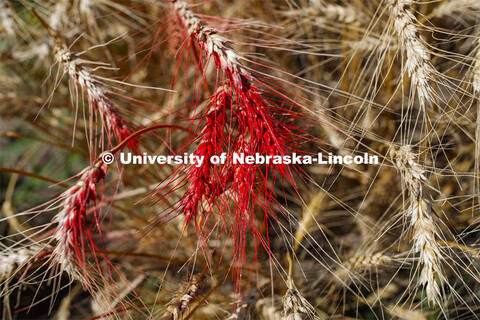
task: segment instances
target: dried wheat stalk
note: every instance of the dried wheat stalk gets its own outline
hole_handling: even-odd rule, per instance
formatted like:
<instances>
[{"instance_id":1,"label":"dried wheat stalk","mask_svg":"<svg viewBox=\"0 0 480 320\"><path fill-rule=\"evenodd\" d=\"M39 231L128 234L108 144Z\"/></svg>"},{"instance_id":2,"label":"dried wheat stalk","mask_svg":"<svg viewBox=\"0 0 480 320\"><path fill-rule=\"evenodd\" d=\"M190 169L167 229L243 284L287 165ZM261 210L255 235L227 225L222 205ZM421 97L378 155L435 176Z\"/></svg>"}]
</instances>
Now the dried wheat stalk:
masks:
<instances>
[{"instance_id":1,"label":"dried wheat stalk","mask_svg":"<svg viewBox=\"0 0 480 320\"><path fill-rule=\"evenodd\" d=\"M423 185L426 181L424 169L415 161L416 156L412 151L410 146L403 146L398 150L392 151L392 155L395 160L395 165L401 173L403 180L407 186L410 198L406 216L410 219L410 224L413 230L413 235L414 249L419 255L419 261L422 267L419 275L421 284L425 286L428 301L434 303L440 303L441 297L441 292L440 287L445 280L442 269L443 254L437 241L439 237L439 231L433 219L433 214L431 205L425 199L423 193Z\"/></svg>"},{"instance_id":2,"label":"dried wheat stalk","mask_svg":"<svg viewBox=\"0 0 480 320\"><path fill-rule=\"evenodd\" d=\"M39 252L41 250L40 247L34 246L22 248L14 249L5 249L0 252L0 283L7 279L14 274L17 269L24 266L32 260Z\"/></svg>"},{"instance_id":3,"label":"dried wheat stalk","mask_svg":"<svg viewBox=\"0 0 480 320\"><path fill-rule=\"evenodd\" d=\"M104 88L105 84L103 80L93 75L91 71L84 64L95 64L94 62L83 60L75 53L70 51L65 45L57 45L54 50L54 55L57 62L63 65L65 71L75 83L79 84L86 94L89 102L90 111L96 110L100 113L102 121L102 128L106 128L108 142L111 146L113 136L118 144L133 133L127 126L124 119L118 114L118 106L107 96L107 92ZM134 148L137 148L137 140L132 140L128 145ZM93 119L92 113L90 113L90 118Z\"/></svg>"},{"instance_id":4,"label":"dried wheat stalk","mask_svg":"<svg viewBox=\"0 0 480 320\"><path fill-rule=\"evenodd\" d=\"M429 54L425 44L415 24L416 19L412 11L413 0L389 0L394 27L399 39L398 43L402 45L405 53L405 68L412 82L412 85L417 93L421 107L424 108L427 103L431 103L434 96L434 90L430 84L435 74L435 70L430 61Z\"/></svg>"},{"instance_id":5,"label":"dried wheat stalk","mask_svg":"<svg viewBox=\"0 0 480 320\"><path fill-rule=\"evenodd\" d=\"M433 15L438 18L452 15L452 13L461 13L465 11L480 11L480 3L475 0L447 0L442 2L433 10Z\"/></svg>"},{"instance_id":6,"label":"dried wheat stalk","mask_svg":"<svg viewBox=\"0 0 480 320\"><path fill-rule=\"evenodd\" d=\"M167 304L168 306L165 313L161 319L164 320L178 320L183 319L183 314L189 307L194 300L198 297L201 292L203 278L201 276L197 276L192 278L188 283L186 289L181 291L177 293L173 299Z\"/></svg>"},{"instance_id":7,"label":"dried wheat stalk","mask_svg":"<svg viewBox=\"0 0 480 320\"><path fill-rule=\"evenodd\" d=\"M283 311L282 315L285 320L291 320L314 319L319 319L315 314L314 308L310 304L297 289L292 278L288 276L287 283L287 290L285 294L282 299L283 305Z\"/></svg>"}]
</instances>

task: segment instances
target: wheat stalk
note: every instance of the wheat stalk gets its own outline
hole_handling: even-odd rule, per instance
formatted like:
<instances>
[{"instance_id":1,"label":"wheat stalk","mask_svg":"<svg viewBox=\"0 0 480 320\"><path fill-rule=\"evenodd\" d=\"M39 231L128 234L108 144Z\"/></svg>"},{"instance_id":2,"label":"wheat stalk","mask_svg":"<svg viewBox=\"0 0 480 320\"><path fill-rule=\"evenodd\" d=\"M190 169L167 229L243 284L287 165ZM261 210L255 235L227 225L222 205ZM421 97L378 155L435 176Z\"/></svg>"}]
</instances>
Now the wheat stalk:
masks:
<instances>
[{"instance_id":1,"label":"wheat stalk","mask_svg":"<svg viewBox=\"0 0 480 320\"><path fill-rule=\"evenodd\" d=\"M390 256L385 254L381 252L378 252L373 254L367 253L358 254L350 258L345 262L337 267L334 273L333 283L337 285L339 284L343 286L351 284L353 282L357 282L362 279L357 276L362 274L362 272L368 271L373 269L378 270L381 268L392 266L395 261L396 261L395 257ZM334 285L331 289L332 290L336 288Z\"/></svg>"},{"instance_id":2,"label":"wheat stalk","mask_svg":"<svg viewBox=\"0 0 480 320\"><path fill-rule=\"evenodd\" d=\"M367 21L366 17L360 12L350 5L346 6L321 2L306 8L302 8L301 10L293 10L285 12L285 16L292 16L294 17L300 15L304 16L306 21L323 27L330 24L334 21L357 26Z\"/></svg>"},{"instance_id":3,"label":"wheat stalk","mask_svg":"<svg viewBox=\"0 0 480 320\"><path fill-rule=\"evenodd\" d=\"M282 299L283 307L283 319L288 320L316 319L319 319L315 314L314 310L310 303L306 300L296 287L292 278L288 276L287 283L287 290L285 294Z\"/></svg>"},{"instance_id":4,"label":"wheat stalk","mask_svg":"<svg viewBox=\"0 0 480 320\"><path fill-rule=\"evenodd\" d=\"M433 10L432 15L439 18L452 15L454 13L462 13L466 11L480 11L480 3L475 0L447 0L442 2Z\"/></svg>"},{"instance_id":5,"label":"wheat stalk","mask_svg":"<svg viewBox=\"0 0 480 320\"><path fill-rule=\"evenodd\" d=\"M410 203L406 214L410 220L410 224L413 230L413 238L415 252L419 253L419 261L422 266L419 276L420 283L425 286L428 301L434 303L440 303L441 293L440 287L445 280L441 266L443 258L441 250L437 240L439 237L439 231L433 219L433 214L431 205L424 199L423 190L423 185L426 181L424 169L415 161L416 157L412 151L410 146L403 146L398 150L391 153L395 161L396 166L401 173L404 181L408 187L410 198Z\"/></svg>"},{"instance_id":6,"label":"wheat stalk","mask_svg":"<svg viewBox=\"0 0 480 320\"><path fill-rule=\"evenodd\" d=\"M202 276L198 276L192 278L187 284L185 289L180 292L178 292L175 296L167 305L168 306L166 310L165 315L162 316L161 320L178 320L183 319L183 314L188 308L194 300L198 297L201 292L203 278Z\"/></svg>"},{"instance_id":7,"label":"wheat stalk","mask_svg":"<svg viewBox=\"0 0 480 320\"><path fill-rule=\"evenodd\" d=\"M378 252L372 255L364 254L355 256L350 258L344 265L345 268L350 271L358 271L364 269L381 266L387 265L392 262L392 257L384 254L380 252Z\"/></svg>"},{"instance_id":8,"label":"wheat stalk","mask_svg":"<svg viewBox=\"0 0 480 320\"><path fill-rule=\"evenodd\" d=\"M215 106L222 114L216 117L217 121L225 117L225 111L229 110L229 118L221 122L233 124L225 128L226 134L215 133L221 140L211 145L217 154L223 147L227 158L225 165L217 172L204 175L202 171L197 170L190 176L189 181L201 181L200 188L190 185L189 192L184 197L180 207L187 219L187 223L194 218L197 233L204 244L210 231L206 232L200 225L205 225L215 207L215 200L223 195L223 205L219 211L228 235L234 238L234 263L239 261L239 268L234 269L237 274L238 285L242 276L242 267L245 263L245 255L247 248L247 236L251 233L255 241L255 252L261 245L268 253L269 243L256 223L256 209L263 214L263 220L270 218L275 219L273 190L269 183L270 178L293 183L292 169L289 165L283 164L274 165L240 164L233 161L234 154L255 155L286 155L291 153L297 140L295 128L280 121L275 117L275 113L281 113L295 117L294 113L275 101L280 96L287 99L284 95L278 94L272 99L265 98L269 94L260 88L268 86L241 64L241 60L247 60L230 46L232 42L204 23L191 9L187 1L173 1L173 8L189 38L201 52L200 72L205 73L204 65L212 60L216 68L224 74L222 78L217 71L217 84L228 90L221 89L221 106ZM215 190L208 199L210 203L197 220L196 210L198 201L208 189ZM195 138L201 141L211 140L208 129ZM220 125L215 130L221 130L224 125ZM295 101L289 100L292 105L296 105ZM232 222L230 227L227 221ZM207 112L212 112L211 107ZM196 190L201 192L194 194ZM214 187L205 188L209 185Z\"/></svg>"},{"instance_id":9,"label":"wheat stalk","mask_svg":"<svg viewBox=\"0 0 480 320\"><path fill-rule=\"evenodd\" d=\"M428 319L421 310L409 309L400 306L392 305L387 308L388 312L393 316L397 317L398 319L405 320L426 320Z\"/></svg>"},{"instance_id":10,"label":"wheat stalk","mask_svg":"<svg viewBox=\"0 0 480 320\"><path fill-rule=\"evenodd\" d=\"M411 8L414 2L410 0L389 0L394 27L399 39L398 43L401 45L405 53L405 68L417 93L421 107L424 108L426 104L432 101L434 92L430 82L433 78L435 71L430 61L429 54L424 42L421 38L418 30L415 24L416 20Z\"/></svg>"},{"instance_id":11,"label":"wheat stalk","mask_svg":"<svg viewBox=\"0 0 480 320\"><path fill-rule=\"evenodd\" d=\"M476 47L475 51L476 51L474 58L473 57L474 61L472 69L473 77L473 87L474 91L478 94L480 94L480 37L476 39Z\"/></svg>"},{"instance_id":12,"label":"wheat stalk","mask_svg":"<svg viewBox=\"0 0 480 320\"><path fill-rule=\"evenodd\" d=\"M23 267L33 259L41 250L41 248L34 245L35 246L14 249L6 248L0 252L0 283L12 276L19 268Z\"/></svg>"},{"instance_id":13,"label":"wheat stalk","mask_svg":"<svg viewBox=\"0 0 480 320\"><path fill-rule=\"evenodd\" d=\"M107 95L107 91L104 87L104 81L93 75L89 69L84 65L88 63L93 64L99 64L90 61L82 60L79 55L71 51L64 45L57 45L54 50L55 61L63 65L65 71L76 84L77 82L87 95L90 108L99 112L102 120L102 128L106 129L109 145L112 145L112 137L114 137L118 143L130 136L133 132L126 126L124 119L118 114L118 107ZM129 143L129 147L136 148L138 141L134 139ZM89 117L93 118L91 113Z\"/></svg>"},{"instance_id":14,"label":"wheat stalk","mask_svg":"<svg viewBox=\"0 0 480 320\"><path fill-rule=\"evenodd\" d=\"M105 179L107 169L107 165L100 160L85 169L77 175L79 179L76 184L64 192L60 197L62 201L60 205L61 210L56 214L55 221L58 224L54 237L57 243L53 251L54 257L61 267L62 271L67 272L74 279L83 281L87 285L90 277L87 273L86 250L88 241L93 241L89 232L85 227L87 216L87 211L91 202L95 208L97 196L97 185ZM98 227L98 219L96 222Z\"/></svg>"}]
</instances>

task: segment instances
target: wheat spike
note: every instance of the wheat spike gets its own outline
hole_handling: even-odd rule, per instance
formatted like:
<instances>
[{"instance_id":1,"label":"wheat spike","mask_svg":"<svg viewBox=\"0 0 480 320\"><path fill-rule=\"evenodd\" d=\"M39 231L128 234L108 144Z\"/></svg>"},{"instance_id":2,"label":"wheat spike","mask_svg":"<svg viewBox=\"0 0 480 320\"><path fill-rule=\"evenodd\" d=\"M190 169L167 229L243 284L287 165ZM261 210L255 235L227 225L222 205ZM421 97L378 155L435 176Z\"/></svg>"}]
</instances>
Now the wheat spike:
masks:
<instances>
[{"instance_id":1,"label":"wheat spike","mask_svg":"<svg viewBox=\"0 0 480 320\"><path fill-rule=\"evenodd\" d=\"M165 320L179 320L183 318L183 314L194 300L199 296L202 285L201 280L202 282L202 277L193 277L187 286L186 290L177 293L175 296L168 304L165 315L160 319Z\"/></svg>"},{"instance_id":2,"label":"wheat spike","mask_svg":"<svg viewBox=\"0 0 480 320\"><path fill-rule=\"evenodd\" d=\"M409 191L410 203L407 212L407 216L410 220L410 225L413 230L414 251L419 254L419 261L422 266L419 276L420 282L425 288L429 303L439 303L441 295L440 285L444 282L444 278L441 266L442 254L437 239L439 236L439 232L433 218L431 205L424 198L422 184L426 182L423 168L415 161L416 156L412 151L411 146L403 146L397 151L393 151L397 167L400 171Z\"/></svg>"},{"instance_id":3,"label":"wheat spike","mask_svg":"<svg viewBox=\"0 0 480 320\"><path fill-rule=\"evenodd\" d=\"M0 252L0 283L7 279L14 274L17 269L26 265L41 249L33 245L32 247L28 247L15 249L6 249Z\"/></svg>"},{"instance_id":4,"label":"wheat spike","mask_svg":"<svg viewBox=\"0 0 480 320\"><path fill-rule=\"evenodd\" d=\"M474 57L473 69L473 87L474 91L478 94L480 94L480 36L476 41L476 53Z\"/></svg>"},{"instance_id":5,"label":"wheat spike","mask_svg":"<svg viewBox=\"0 0 480 320\"><path fill-rule=\"evenodd\" d=\"M283 320L291 320L314 319L318 319L314 313L313 308L310 304L297 289L291 277L288 277L287 282L287 290L285 294L282 299L283 305Z\"/></svg>"},{"instance_id":6,"label":"wheat spike","mask_svg":"<svg viewBox=\"0 0 480 320\"><path fill-rule=\"evenodd\" d=\"M430 84L430 82L433 77L435 70L432 66L426 46L424 42L421 38L415 25L416 19L411 9L412 4L412 0L391 0L390 3L394 26L395 31L399 38L399 42L402 46L404 50L406 58L405 65L408 75L411 78L412 84L416 91L422 108L433 99L434 91Z\"/></svg>"}]
</instances>

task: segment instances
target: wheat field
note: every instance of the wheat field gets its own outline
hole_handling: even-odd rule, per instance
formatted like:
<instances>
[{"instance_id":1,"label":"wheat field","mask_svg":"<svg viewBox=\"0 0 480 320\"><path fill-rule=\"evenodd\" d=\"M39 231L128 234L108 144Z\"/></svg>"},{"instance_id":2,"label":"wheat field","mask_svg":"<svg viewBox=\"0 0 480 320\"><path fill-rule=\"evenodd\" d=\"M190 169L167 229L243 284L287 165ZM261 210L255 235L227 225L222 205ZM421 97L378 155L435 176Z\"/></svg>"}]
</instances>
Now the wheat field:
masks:
<instances>
[{"instance_id":1,"label":"wheat field","mask_svg":"<svg viewBox=\"0 0 480 320\"><path fill-rule=\"evenodd\" d=\"M480 319L480 2L475 0L240 0L0 0L0 305L1 319L286 319Z\"/></svg>"}]
</instances>

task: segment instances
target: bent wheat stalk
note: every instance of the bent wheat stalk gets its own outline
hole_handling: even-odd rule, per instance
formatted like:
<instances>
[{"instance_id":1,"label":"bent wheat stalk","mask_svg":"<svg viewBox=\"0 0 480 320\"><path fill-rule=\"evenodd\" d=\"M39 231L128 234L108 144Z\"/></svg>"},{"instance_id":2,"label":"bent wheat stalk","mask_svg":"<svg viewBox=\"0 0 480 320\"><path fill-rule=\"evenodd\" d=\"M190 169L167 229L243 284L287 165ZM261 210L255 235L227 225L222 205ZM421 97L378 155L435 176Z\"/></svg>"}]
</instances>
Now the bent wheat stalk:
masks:
<instances>
[{"instance_id":1,"label":"bent wheat stalk","mask_svg":"<svg viewBox=\"0 0 480 320\"><path fill-rule=\"evenodd\" d=\"M204 23L190 8L186 1L176 0L173 4L174 11L191 42L200 50L201 56L199 64L200 72L205 73L204 65L213 60L215 67L223 74L223 78L217 72L217 81L222 88L214 95L212 104L203 117L207 119L207 126L195 139L201 139L197 151L207 156L218 153L226 149L227 161L220 173L209 172L215 168L206 167L202 170L192 168L188 171L190 186L182 199L180 208L185 216L187 223L192 219L196 221L197 231L200 235L209 234L198 227L197 218L199 200L210 194L207 198L210 203L209 208L202 211L201 219L207 219L216 199L222 194L234 205L234 209L219 210L222 215L229 214L233 215L222 221L233 221L228 231L234 238L234 261L242 261L245 253L247 232L251 231L258 246L262 245L268 253L269 249L268 240L263 239L262 232L256 225L255 212L257 208L264 216L263 221L275 216L272 207L275 202L272 188L269 184L269 178L277 178L294 183L290 166L284 164L266 165L265 176L259 165L241 164L232 161L233 155L242 153L246 156L258 154L265 155L287 155L293 150L292 145L297 141L296 130L275 118L275 111L293 115L290 110L285 110L280 104L266 98L267 92L261 89L265 85L240 62L245 59L230 46L231 41ZM222 119L228 110L230 119ZM217 122L212 130L212 120ZM223 126L226 120L229 126ZM206 149L207 140L210 146ZM295 104L294 100L288 103Z\"/></svg>"},{"instance_id":2,"label":"bent wheat stalk","mask_svg":"<svg viewBox=\"0 0 480 320\"><path fill-rule=\"evenodd\" d=\"M104 81L94 75L85 66L86 63L92 63L81 59L76 53L72 52L64 45L57 45L54 50L54 55L57 62L64 66L65 71L75 83L80 85L83 90L86 94L91 111L96 110L101 115L102 123L102 127L106 128L107 136L109 145L112 145L112 136L118 143L125 139L133 133L127 126L124 120L118 113L118 106L107 96L107 92L103 86ZM129 142L129 146L136 149L138 141L134 139Z\"/></svg>"},{"instance_id":3,"label":"bent wheat stalk","mask_svg":"<svg viewBox=\"0 0 480 320\"><path fill-rule=\"evenodd\" d=\"M86 248L84 238L86 237L93 243L90 233L85 227L87 216L88 205L92 203L95 208L97 197L97 184L104 181L107 171L107 165L100 160L85 169L78 175L80 177L77 183L64 192L61 196L63 200L60 206L61 208L55 219L58 227L54 237L57 242L57 244L53 252L54 259L58 262L62 270L66 272L75 280L85 280L88 286L88 279L85 254ZM79 271L83 269L83 274Z\"/></svg>"},{"instance_id":4,"label":"bent wheat stalk","mask_svg":"<svg viewBox=\"0 0 480 320\"><path fill-rule=\"evenodd\" d=\"M82 282L88 289L92 289L91 276L87 271L86 249L90 249L94 252L98 251L92 234L88 227L87 220L87 214L92 213L90 209L93 209L93 226L100 230L100 220L96 211L98 195L98 185L105 180L107 172L107 165L101 157L74 177L79 178L76 184L66 190L59 198L61 201L60 206L60 210L55 217L54 221L57 225L56 231L53 237L57 242L53 251L53 258L60 266L62 271L67 272L71 278ZM155 125L138 130L130 135L115 147L108 151L113 156L123 148L128 145L139 136L152 130L164 128L184 130L179 126L161 125Z\"/></svg>"}]
</instances>

